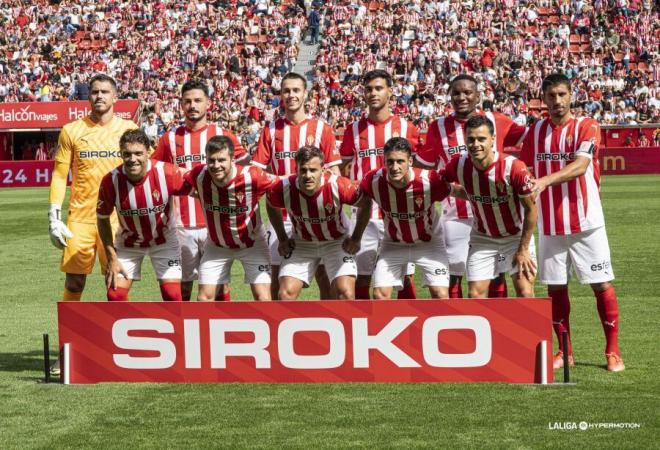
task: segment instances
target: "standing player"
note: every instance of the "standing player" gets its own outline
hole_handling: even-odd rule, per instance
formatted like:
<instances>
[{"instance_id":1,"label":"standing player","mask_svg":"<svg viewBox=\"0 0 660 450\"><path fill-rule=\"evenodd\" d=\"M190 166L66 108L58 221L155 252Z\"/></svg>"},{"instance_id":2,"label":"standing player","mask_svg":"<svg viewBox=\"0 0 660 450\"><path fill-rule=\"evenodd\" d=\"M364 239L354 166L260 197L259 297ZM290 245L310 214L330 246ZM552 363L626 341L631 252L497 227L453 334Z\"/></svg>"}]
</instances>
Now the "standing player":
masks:
<instances>
[{"instance_id":1,"label":"standing player","mask_svg":"<svg viewBox=\"0 0 660 450\"><path fill-rule=\"evenodd\" d=\"M324 156L320 149L312 146L306 146L299 149L296 155L296 174L280 180L268 193L268 212L270 220L279 240L278 250L283 259L279 274L280 279L279 298L283 300L296 300L304 285L308 285L319 264L324 264L333 289L339 299L354 299L357 270L353 257L342 249L342 244L347 232L348 221L343 212L343 205L370 205L370 201L362 196L357 185L344 178L323 170ZM290 237L285 228L280 210L285 208L292 221L296 237ZM365 208L363 215L368 216L369 211Z\"/></svg>"},{"instance_id":2,"label":"standing player","mask_svg":"<svg viewBox=\"0 0 660 450\"><path fill-rule=\"evenodd\" d=\"M493 150L495 137L494 124L486 116L474 115L465 124L467 151L450 160L444 172L444 177L447 181L460 184L467 195L476 219L470 238L470 247L467 260L467 273L470 298L486 298L490 281L500 273L507 272L511 274L516 293L520 297L533 297L536 266L533 242L533 234L537 218L536 204L533 198L531 179L525 163L513 157Z\"/></svg>"},{"instance_id":3,"label":"standing player","mask_svg":"<svg viewBox=\"0 0 660 450\"><path fill-rule=\"evenodd\" d=\"M265 235L260 216L259 200L275 181L275 177L266 173L257 167L241 167L234 164L234 143L228 136L213 136L206 145L206 165L199 165L185 175L188 188L197 192L204 211L209 237L205 244L199 270L199 286L198 301L214 301L221 287L230 283L231 269L234 260L240 260L244 269L244 282L249 283L255 300L271 300L270 285L270 260Z\"/></svg>"},{"instance_id":4,"label":"standing player","mask_svg":"<svg viewBox=\"0 0 660 450\"><path fill-rule=\"evenodd\" d=\"M123 134L120 140L120 150L123 163L103 177L99 191L97 206L97 220L99 232L108 258L108 266L106 271L107 297L109 301L128 301L128 294L133 281L141 279L141 265L145 256L150 256L160 287L162 298L166 301L181 301L181 277L180 252L177 236L173 226L172 201L174 195L181 195L184 185L183 176L174 165L149 160L150 140L142 130L131 130ZM110 215L115 209L118 213L119 227L115 241L110 224Z\"/></svg>"},{"instance_id":5,"label":"standing player","mask_svg":"<svg viewBox=\"0 0 660 450\"><path fill-rule=\"evenodd\" d=\"M333 130L328 124L319 119L308 116L305 109L307 83L304 77L291 71L283 77L281 85L281 103L284 107L285 117L272 121L263 129L251 164L280 177L285 177L296 173L295 157L298 149L304 146L313 146L321 149L324 157L324 167L339 176L338 167L341 161L336 150L336 142ZM278 238L271 225L268 226L267 235L271 255L273 277L271 287L272 297L276 298L279 291L279 270L281 258L277 250L279 245ZM321 265L316 275L322 299L332 298L329 281ZM291 234L291 221L283 210L284 222L287 234Z\"/></svg>"},{"instance_id":6,"label":"standing player","mask_svg":"<svg viewBox=\"0 0 660 450\"><path fill-rule=\"evenodd\" d=\"M207 115L210 104L207 84L199 80L188 80L181 88L181 105L185 119L184 125L163 135L160 140L153 159L175 164L184 169L189 170L204 163L206 143L214 136L227 136L232 140L235 149L236 161L240 162L247 159L247 154L231 131L223 129L215 124L208 123ZM181 284L183 301L190 301L194 281L198 276L198 269L203 253L204 244L207 238L207 229L204 225L204 215L198 199L191 197L174 197L176 209L177 232L181 248L181 259L183 275ZM219 290L218 299L230 300L229 286Z\"/></svg>"},{"instance_id":7,"label":"standing player","mask_svg":"<svg viewBox=\"0 0 660 450\"><path fill-rule=\"evenodd\" d=\"M451 192L451 185L440 177L437 172L412 167L412 147L407 139L395 136L384 145L385 167L368 172L360 183L361 191L375 201L383 211L385 231L386 231L374 272L374 299L390 299L393 287L401 288L408 263L414 263L422 272L423 286L428 287L432 298L448 298L449 273L447 256L441 226L433 203L444 200ZM363 232L367 224L360 221L363 211L359 211L357 224L350 239L348 239L344 248L351 254L359 250Z\"/></svg>"},{"instance_id":8,"label":"standing player","mask_svg":"<svg viewBox=\"0 0 660 450\"><path fill-rule=\"evenodd\" d=\"M90 115L65 125L60 133L49 197L49 232L52 243L58 248L64 250L60 269L66 273L63 301L79 301L85 286L87 274L91 273L98 252L103 272L105 271L106 257L97 230L95 212L96 202L100 182L103 176L122 162L119 150L119 139L125 131L138 128L135 123L116 117L113 109L117 99L117 90L115 81L107 75L95 75L89 81L91 110ZM67 225L62 222L61 205L64 199L69 168L73 176L70 194L68 220Z\"/></svg>"},{"instance_id":9,"label":"standing player","mask_svg":"<svg viewBox=\"0 0 660 450\"><path fill-rule=\"evenodd\" d=\"M590 118L576 118L571 114L572 92L570 80L562 74L551 74L544 79L541 87L544 101L548 107L549 118L539 121L530 129L522 149L521 158L533 169L536 176L535 189L540 201L540 218L539 249L541 282L548 285L548 294L552 299L554 328L559 340L563 331L570 332L568 284L571 268L575 269L579 282L590 285L596 297L597 307L606 338L605 354L608 370L616 372L625 370L618 344L618 331L619 321L618 302L614 286L611 282L614 278L600 197L600 176L598 158L600 131L598 123ZM554 368L563 368L563 355L561 351L555 356ZM572 350L569 341L569 364L573 364Z\"/></svg>"},{"instance_id":10,"label":"standing player","mask_svg":"<svg viewBox=\"0 0 660 450\"><path fill-rule=\"evenodd\" d=\"M480 112L476 109L479 102L479 93L476 79L468 74L461 74L452 79L449 87L450 99L454 113L445 117L441 117L430 125L423 148L418 154L416 160L425 167L444 168L452 157L466 150L465 131L464 127L467 120L474 115L484 115L493 123L495 130L494 152L501 152L505 147L519 145L525 136L526 128L516 124L509 118L500 113ZM443 213L441 219L450 263L450 298L462 298L461 280L465 271L471 230L473 221L473 215L468 202L460 198L447 198L443 204ZM489 297L507 297L506 278L502 275L492 281L489 290Z\"/></svg>"},{"instance_id":11,"label":"standing player","mask_svg":"<svg viewBox=\"0 0 660 450\"><path fill-rule=\"evenodd\" d=\"M392 114L390 103L392 95L392 79L389 73L383 70L373 70L364 74L363 83L365 100L368 106L367 117L354 122L347 127L339 150L343 161L342 172L352 162L349 178L359 183L368 172L383 167L383 147L388 140L393 137L407 138L415 152L419 143L419 133L415 126L403 118ZM378 205L374 204L371 218L362 240L360 250L355 256L358 269L358 275L356 283L356 299L369 299L369 290L371 278L378 254L379 247L384 235L384 227L381 212ZM415 298L414 265L408 268L403 290L398 291L398 298ZM352 228L355 227L357 210L353 208Z\"/></svg>"}]
</instances>

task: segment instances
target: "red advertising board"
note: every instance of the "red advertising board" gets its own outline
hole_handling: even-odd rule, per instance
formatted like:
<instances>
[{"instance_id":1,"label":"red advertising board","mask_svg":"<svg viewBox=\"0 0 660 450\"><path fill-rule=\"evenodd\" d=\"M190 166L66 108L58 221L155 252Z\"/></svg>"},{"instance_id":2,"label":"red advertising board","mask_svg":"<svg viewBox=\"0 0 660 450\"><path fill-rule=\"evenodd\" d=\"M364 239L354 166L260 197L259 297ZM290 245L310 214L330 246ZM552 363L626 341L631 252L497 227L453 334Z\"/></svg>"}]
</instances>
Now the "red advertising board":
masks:
<instances>
[{"instance_id":1,"label":"red advertising board","mask_svg":"<svg viewBox=\"0 0 660 450\"><path fill-rule=\"evenodd\" d=\"M71 383L126 382L487 382L526 383L552 382L551 345L551 307L549 299L509 299L499 300L334 301L195 303L129 302L62 302L58 304L60 348L66 347L65 381Z\"/></svg>"},{"instance_id":2,"label":"red advertising board","mask_svg":"<svg viewBox=\"0 0 660 450\"><path fill-rule=\"evenodd\" d=\"M0 187L45 187L50 185L51 178L54 165L54 161L0 161Z\"/></svg>"},{"instance_id":3,"label":"red advertising board","mask_svg":"<svg viewBox=\"0 0 660 450\"><path fill-rule=\"evenodd\" d=\"M87 116L91 111L89 101L65 101L63 102L34 102L0 103L0 129L57 129L72 121ZM139 100L118 100L114 107L115 114L126 119L135 119L139 106Z\"/></svg>"}]
</instances>

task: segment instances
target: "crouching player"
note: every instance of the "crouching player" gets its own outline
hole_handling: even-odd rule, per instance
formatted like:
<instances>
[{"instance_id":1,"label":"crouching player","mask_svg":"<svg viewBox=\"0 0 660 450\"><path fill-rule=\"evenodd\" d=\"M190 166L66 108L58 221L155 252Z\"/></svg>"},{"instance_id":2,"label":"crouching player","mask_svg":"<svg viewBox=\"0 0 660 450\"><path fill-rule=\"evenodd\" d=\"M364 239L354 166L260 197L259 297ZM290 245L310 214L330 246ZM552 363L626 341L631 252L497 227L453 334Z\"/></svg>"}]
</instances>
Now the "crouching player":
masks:
<instances>
[{"instance_id":1,"label":"crouching player","mask_svg":"<svg viewBox=\"0 0 660 450\"><path fill-rule=\"evenodd\" d=\"M459 183L463 188L476 219L471 233L467 264L469 294L470 298L487 298L490 280L507 271L511 276L518 297L532 297L536 270L536 262L533 238L537 217L537 209L532 195L533 184L525 163L511 156L494 151L495 131L492 123L486 116L473 116L465 124L467 151L452 159L447 165L443 177L450 182Z\"/></svg>"},{"instance_id":2,"label":"crouching player","mask_svg":"<svg viewBox=\"0 0 660 450\"><path fill-rule=\"evenodd\" d=\"M448 266L448 258L438 216L433 203L442 201L451 193L451 186L439 176L437 172L412 167L412 147L406 138L396 137L388 140L384 147L384 157L385 167L370 171L361 181L360 190L378 204L383 211L385 234L374 273L374 288L373 295L375 299L390 299L393 287L402 288L407 263L414 263L422 272L423 286L428 287L432 298L448 298L449 275ZM356 253L359 249L366 222L361 222L361 216L365 212L358 210L358 220L352 235L345 243L344 249L350 253Z\"/></svg>"},{"instance_id":3,"label":"crouching player","mask_svg":"<svg viewBox=\"0 0 660 450\"><path fill-rule=\"evenodd\" d=\"M259 200L278 178L256 167L236 166L234 158L235 147L231 139L225 136L213 136L206 145L206 165L197 166L185 175L186 185L189 192L194 189L199 197L208 229L208 234L199 268L199 285L198 301L214 301L222 287L230 283L231 269L234 260L240 260L244 269L244 282L249 283L255 300L266 301L271 300L270 288L271 286L270 257L263 227L260 219Z\"/></svg>"},{"instance_id":4,"label":"crouching player","mask_svg":"<svg viewBox=\"0 0 660 450\"><path fill-rule=\"evenodd\" d=\"M323 170L324 158L323 153L316 147L306 146L299 149L295 157L296 165L296 174L278 181L269 192L267 207L269 218L279 240L278 252L284 258L279 273L279 299L284 300L296 300L303 286L308 286L319 264L324 264L333 291L338 299L354 299L357 267L352 256L342 249L342 241L347 233L348 220L343 211L343 205L368 205L361 220L368 222L370 211L369 206L371 202L362 196L358 187L347 179ZM292 220L295 237L287 235L284 225L281 212L279 208L286 209Z\"/></svg>"},{"instance_id":5,"label":"crouching player","mask_svg":"<svg viewBox=\"0 0 660 450\"><path fill-rule=\"evenodd\" d=\"M180 262L180 250L172 216L173 212L172 204L173 196L178 195L184 186L183 175L171 164L149 160L150 139L140 129L124 132L120 139L120 155L124 163L104 176L101 183L97 205L97 226L108 260L106 274L107 296L109 301L127 301L130 288L134 280L140 280L142 260L149 254L158 279L163 301L182 301L180 286L182 272ZM114 208L118 212L119 224L115 244L110 223L110 216Z\"/></svg>"}]
</instances>

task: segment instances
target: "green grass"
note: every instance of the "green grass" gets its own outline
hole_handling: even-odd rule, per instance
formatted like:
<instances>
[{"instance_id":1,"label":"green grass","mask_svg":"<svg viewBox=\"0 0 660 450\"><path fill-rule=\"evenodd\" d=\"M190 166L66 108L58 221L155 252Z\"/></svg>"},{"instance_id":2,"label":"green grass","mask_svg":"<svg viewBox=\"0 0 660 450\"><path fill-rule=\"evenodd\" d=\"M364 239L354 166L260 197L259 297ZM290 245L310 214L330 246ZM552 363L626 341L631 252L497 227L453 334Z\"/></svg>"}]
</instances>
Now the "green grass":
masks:
<instances>
[{"instance_id":1,"label":"green grass","mask_svg":"<svg viewBox=\"0 0 660 450\"><path fill-rule=\"evenodd\" d=\"M89 386L42 385L41 333L48 332L56 343L56 300L62 292L63 276L58 270L59 254L50 244L47 234L47 189L0 190L0 261L2 273L0 288L0 448L266 447L499 447L503 448L574 447L658 448L659 375L658 289L660 278L657 261L660 250L660 176L618 176L603 179L603 198L621 311L621 343L627 371L614 375L604 371L603 340L594 300L587 286L571 285L572 319L577 366L572 372L573 386L542 386L491 384L450 384L204 385L108 384ZM639 422L641 429L592 429L585 431L549 430L548 422L581 422ZM132 299L154 299L160 296L149 263L144 265L143 281L133 286ZM101 276L96 274L90 277L84 299L105 299ZM234 297L248 297L248 291L241 281L233 285ZM317 291L308 288L303 295L312 299ZM234 276L241 276L240 265L235 266Z\"/></svg>"}]
</instances>

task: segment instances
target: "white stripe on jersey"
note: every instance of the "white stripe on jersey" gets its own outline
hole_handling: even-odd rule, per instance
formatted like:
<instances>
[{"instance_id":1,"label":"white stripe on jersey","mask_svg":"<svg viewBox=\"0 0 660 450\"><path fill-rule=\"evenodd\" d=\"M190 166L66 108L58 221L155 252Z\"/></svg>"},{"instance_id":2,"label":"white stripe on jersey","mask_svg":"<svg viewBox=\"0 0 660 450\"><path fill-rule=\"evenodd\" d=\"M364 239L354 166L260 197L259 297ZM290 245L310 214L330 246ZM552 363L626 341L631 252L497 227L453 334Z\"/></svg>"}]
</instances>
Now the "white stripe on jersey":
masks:
<instances>
[{"instance_id":1,"label":"white stripe on jersey","mask_svg":"<svg viewBox=\"0 0 660 450\"><path fill-rule=\"evenodd\" d=\"M508 206L513 218L516 223L523 223L523 219L522 212L519 207L514 200L515 196L513 190L509 184L507 184L507 194L509 194ZM510 182L511 178L511 171L514 160L515 162L515 157L507 156L505 158L505 164L504 179Z\"/></svg>"}]
</instances>

